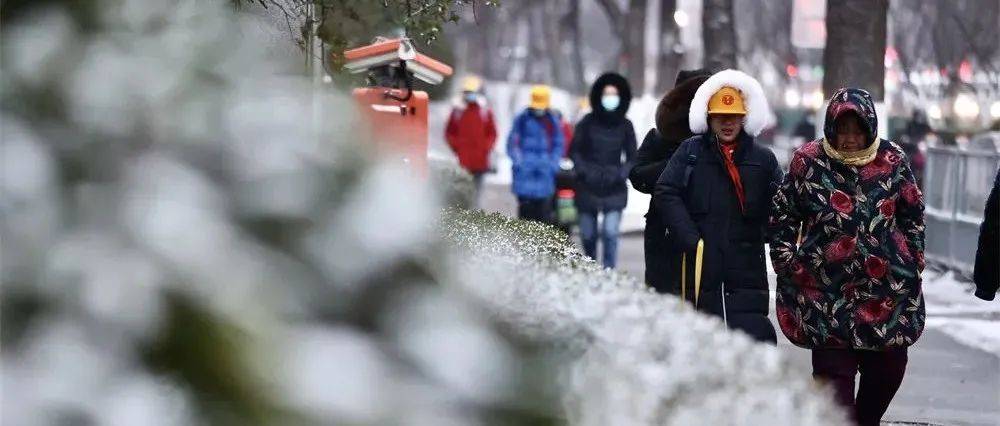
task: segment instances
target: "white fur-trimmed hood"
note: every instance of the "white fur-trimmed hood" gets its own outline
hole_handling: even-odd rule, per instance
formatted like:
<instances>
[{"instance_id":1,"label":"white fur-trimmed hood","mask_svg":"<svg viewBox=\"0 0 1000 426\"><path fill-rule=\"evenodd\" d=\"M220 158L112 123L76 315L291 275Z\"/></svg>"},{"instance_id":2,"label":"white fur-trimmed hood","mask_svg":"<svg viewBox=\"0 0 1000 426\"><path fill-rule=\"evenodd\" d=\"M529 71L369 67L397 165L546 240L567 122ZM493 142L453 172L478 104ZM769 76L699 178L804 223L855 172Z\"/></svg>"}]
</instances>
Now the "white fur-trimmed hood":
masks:
<instances>
[{"instance_id":1,"label":"white fur-trimmed hood","mask_svg":"<svg viewBox=\"0 0 1000 426\"><path fill-rule=\"evenodd\" d=\"M743 98L747 113L744 119L744 132L756 137L771 124L772 116L767 101L760 83L752 77L740 71L728 69L714 74L700 86L694 97L689 110L689 124L693 133L700 134L709 132L707 113L709 100L717 91L724 87L731 87L739 91Z\"/></svg>"}]
</instances>

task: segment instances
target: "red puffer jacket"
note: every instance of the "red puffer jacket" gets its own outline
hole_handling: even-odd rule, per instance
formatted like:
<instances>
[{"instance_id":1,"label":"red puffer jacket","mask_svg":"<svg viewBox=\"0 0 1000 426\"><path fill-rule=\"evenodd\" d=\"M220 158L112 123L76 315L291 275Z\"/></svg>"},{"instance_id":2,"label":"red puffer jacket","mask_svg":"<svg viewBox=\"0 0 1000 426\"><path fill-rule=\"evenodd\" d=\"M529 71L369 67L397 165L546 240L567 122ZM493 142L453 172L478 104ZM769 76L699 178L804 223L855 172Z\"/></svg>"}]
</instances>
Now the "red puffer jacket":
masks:
<instances>
[{"instance_id":1,"label":"red puffer jacket","mask_svg":"<svg viewBox=\"0 0 1000 426\"><path fill-rule=\"evenodd\" d=\"M476 103L467 104L462 108L456 108L450 116L446 129L446 140L458 158L461 165L471 173L481 173L487 171L489 167L489 154L495 143L497 134L492 112Z\"/></svg>"}]
</instances>

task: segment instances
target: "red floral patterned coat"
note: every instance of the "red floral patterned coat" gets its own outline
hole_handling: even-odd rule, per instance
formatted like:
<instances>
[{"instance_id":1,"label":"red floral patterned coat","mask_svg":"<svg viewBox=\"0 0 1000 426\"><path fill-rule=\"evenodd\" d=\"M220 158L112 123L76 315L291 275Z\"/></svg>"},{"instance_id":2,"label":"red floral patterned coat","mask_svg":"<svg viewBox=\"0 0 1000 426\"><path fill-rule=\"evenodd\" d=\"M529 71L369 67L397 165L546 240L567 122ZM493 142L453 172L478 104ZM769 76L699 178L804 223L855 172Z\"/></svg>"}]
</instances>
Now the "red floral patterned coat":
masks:
<instances>
[{"instance_id":1,"label":"red floral patterned coat","mask_svg":"<svg viewBox=\"0 0 1000 426\"><path fill-rule=\"evenodd\" d=\"M774 197L769 227L771 258L778 276L776 309L779 326L791 342L804 348L845 348L881 350L912 345L922 333L925 317L920 275L924 266L924 228L922 196L903 152L897 144L882 140L874 161L862 167L848 166L828 156L818 140L805 144L794 153L790 169Z\"/></svg>"}]
</instances>

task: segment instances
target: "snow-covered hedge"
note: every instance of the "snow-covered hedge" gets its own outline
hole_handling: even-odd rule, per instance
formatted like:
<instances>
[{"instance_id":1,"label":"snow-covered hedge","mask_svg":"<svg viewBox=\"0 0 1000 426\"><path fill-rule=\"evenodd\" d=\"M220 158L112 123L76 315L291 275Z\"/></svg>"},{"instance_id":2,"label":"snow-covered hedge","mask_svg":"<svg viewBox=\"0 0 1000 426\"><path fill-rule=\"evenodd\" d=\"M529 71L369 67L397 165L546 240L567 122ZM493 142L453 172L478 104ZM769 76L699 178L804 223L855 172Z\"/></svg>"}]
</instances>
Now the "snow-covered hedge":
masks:
<instances>
[{"instance_id":1,"label":"snow-covered hedge","mask_svg":"<svg viewBox=\"0 0 1000 426\"><path fill-rule=\"evenodd\" d=\"M844 424L843 418L828 395L818 389L809 372L795 367L784 359L777 348L753 343L747 336L726 331L719 321L697 313L674 297L657 295L626 274L604 269L581 254L563 235L551 227L512 219L496 214L453 209L446 211L441 227L446 240L465 253L460 258L463 282L469 290L485 301L499 320L530 339L564 349L568 362L560 372L564 413L571 424L708 425L738 424L753 425L817 425Z\"/></svg>"},{"instance_id":2,"label":"snow-covered hedge","mask_svg":"<svg viewBox=\"0 0 1000 426\"><path fill-rule=\"evenodd\" d=\"M442 196L446 205L468 208L474 207L475 197L475 188L472 175L460 167L456 162L431 158L429 162L429 169L431 184Z\"/></svg>"}]
</instances>

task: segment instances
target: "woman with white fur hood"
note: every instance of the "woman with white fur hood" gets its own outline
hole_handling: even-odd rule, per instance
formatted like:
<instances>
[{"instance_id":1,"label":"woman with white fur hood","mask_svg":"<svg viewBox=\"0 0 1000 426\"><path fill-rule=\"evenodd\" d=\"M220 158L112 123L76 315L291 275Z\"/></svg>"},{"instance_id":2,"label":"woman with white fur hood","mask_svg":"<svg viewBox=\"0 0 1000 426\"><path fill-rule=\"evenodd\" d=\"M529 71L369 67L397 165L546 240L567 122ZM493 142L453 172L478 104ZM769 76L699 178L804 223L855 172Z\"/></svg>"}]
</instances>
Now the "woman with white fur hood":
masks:
<instances>
[{"instance_id":1,"label":"woman with white fur hood","mask_svg":"<svg viewBox=\"0 0 1000 426\"><path fill-rule=\"evenodd\" d=\"M747 74L734 70L725 70L715 74L699 87L691 104L689 115L690 128L696 135L683 142L658 179L654 194L654 201L678 250L683 251L683 297L702 311L723 318L728 327L745 332L757 340L776 343L776 332L768 318L769 296L764 251L765 234L772 197L783 175L772 150L755 143L755 138L770 124L771 114L760 84Z\"/></svg>"}]
</instances>

